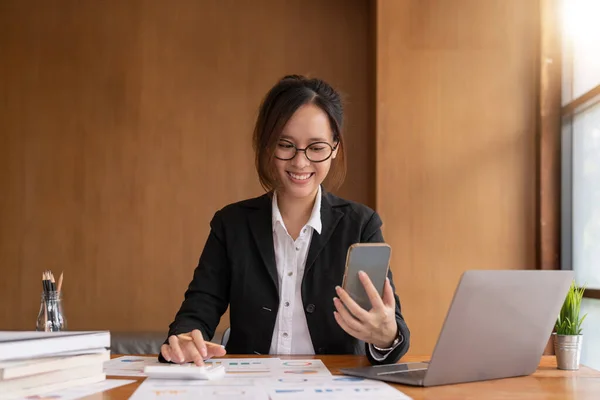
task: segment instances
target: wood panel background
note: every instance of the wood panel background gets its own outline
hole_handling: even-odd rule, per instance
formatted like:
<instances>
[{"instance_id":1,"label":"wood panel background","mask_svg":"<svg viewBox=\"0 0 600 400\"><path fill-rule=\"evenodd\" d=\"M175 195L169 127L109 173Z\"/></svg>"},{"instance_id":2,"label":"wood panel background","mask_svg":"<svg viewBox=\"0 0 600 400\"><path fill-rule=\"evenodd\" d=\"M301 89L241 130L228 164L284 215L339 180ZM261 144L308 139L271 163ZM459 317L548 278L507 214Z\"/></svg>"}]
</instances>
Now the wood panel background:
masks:
<instances>
[{"instance_id":1,"label":"wood panel background","mask_svg":"<svg viewBox=\"0 0 600 400\"><path fill-rule=\"evenodd\" d=\"M5 0L0 3L0 235L0 329L33 329L40 303L42 270L65 271L65 309L70 329L99 329L165 332L181 302L208 233L208 223L216 210L229 203L262 193L254 170L251 134L259 102L271 85L284 74L298 73L325 78L344 92L347 102L347 148L350 161L348 179L339 193L347 198L374 205L374 150L373 115L369 97L373 92L369 56L370 3L365 0L248 0L176 1L148 0L74 1L62 0L57 2Z\"/></svg>"},{"instance_id":2,"label":"wood panel background","mask_svg":"<svg viewBox=\"0 0 600 400\"><path fill-rule=\"evenodd\" d=\"M536 267L536 132L539 56L539 1L510 0L267 0L175 1L145 0L90 2L62 0L58 2L6 0L0 3L0 267L0 329L32 329L38 312L41 270L65 271L65 306L71 329L101 329L137 331L165 331L181 301L206 238L211 215L225 204L262 193L254 169L250 137L257 108L266 90L283 74L299 73L326 78L346 94L349 173L340 195L375 207L383 217L385 239L394 247L392 269L412 336L411 354L431 353L460 274L466 269L527 269Z\"/></svg>"},{"instance_id":3,"label":"wood panel background","mask_svg":"<svg viewBox=\"0 0 600 400\"><path fill-rule=\"evenodd\" d=\"M539 26L539 2L515 0L377 0L377 90L376 204L384 222L384 236L394 249L392 266L408 325L412 332L411 354L428 354L432 352L455 288L462 272L469 269L536 269L536 149L535 145L538 80Z\"/></svg>"}]
</instances>

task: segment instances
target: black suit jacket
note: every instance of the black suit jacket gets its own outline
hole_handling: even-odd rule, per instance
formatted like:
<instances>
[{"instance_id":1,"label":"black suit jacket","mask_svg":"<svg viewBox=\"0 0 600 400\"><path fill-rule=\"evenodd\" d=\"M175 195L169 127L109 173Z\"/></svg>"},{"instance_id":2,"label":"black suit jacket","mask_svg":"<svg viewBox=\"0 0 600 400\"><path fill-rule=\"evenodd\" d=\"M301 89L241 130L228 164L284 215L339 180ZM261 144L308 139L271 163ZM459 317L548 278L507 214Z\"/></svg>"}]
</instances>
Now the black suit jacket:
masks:
<instances>
[{"instance_id":1,"label":"black suit jacket","mask_svg":"<svg viewBox=\"0 0 600 400\"><path fill-rule=\"evenodd\" d=\"M212 338L221 316L230 304L230 336L225 350L232 354L268 354L279 307L279 285L274 250L272 227L272 197L270 193L259 197L232 204L216 212L210 224L211 230L181 307L169 328L169 336L199 329L205 338ZM383 242L380 216L366 206L339 198L323 190L321 207L322 233L313 232L308 253L301 289L308 327L316 354L366 354L373 364L397 362L409 349L410 333L402 315L399 298L395 294L397 323L404 340L382 363L372 358L365 344L343 331L333 317L335 287L342 284L347 252L350 245L360 242ZM394 289L391 270L388 275Z\"/></svg>"}]
</instances>

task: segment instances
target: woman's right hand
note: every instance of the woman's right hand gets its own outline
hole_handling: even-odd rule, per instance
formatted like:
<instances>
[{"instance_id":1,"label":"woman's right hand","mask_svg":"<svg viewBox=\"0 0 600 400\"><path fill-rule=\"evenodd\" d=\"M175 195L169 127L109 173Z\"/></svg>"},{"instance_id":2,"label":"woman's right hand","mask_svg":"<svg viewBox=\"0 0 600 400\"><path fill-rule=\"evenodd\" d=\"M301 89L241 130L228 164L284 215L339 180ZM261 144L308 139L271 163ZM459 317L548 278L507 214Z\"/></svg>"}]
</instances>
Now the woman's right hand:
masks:
<instances>
[{"instance_id":1,"label":"woman's right hand","mask_svg":"<svg viewBox=\"0 0 600 400\"><path fill-rule=\"evenodd\" d=\"M179 364L193 362L198 366L204 365L204 360L209 359L216 356L219 357L226 355L226 351L224 347L216 343L208 342L203 339L202 333L196 329L191 332L177 335L171 335L168 339L169 344L163 344L161 347L161 353L165 360Z\"/></svg>"}]
</instances>

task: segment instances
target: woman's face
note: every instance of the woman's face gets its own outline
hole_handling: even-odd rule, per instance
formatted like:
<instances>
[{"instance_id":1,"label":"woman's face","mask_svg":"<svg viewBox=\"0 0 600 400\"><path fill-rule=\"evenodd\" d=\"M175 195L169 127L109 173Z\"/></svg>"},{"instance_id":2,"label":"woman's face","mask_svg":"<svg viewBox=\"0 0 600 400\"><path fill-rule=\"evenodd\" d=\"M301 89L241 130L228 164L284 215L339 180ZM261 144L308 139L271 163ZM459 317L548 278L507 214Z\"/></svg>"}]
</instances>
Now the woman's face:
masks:
<instances>
[{"instance_id":1,"label":"woman's face","mask_svg":"<svg viewBox=\"0 0 600 400\"><path fill-rule=\"evenodd\" d=\"M333 141L333 135L327 114L314 104L307 104L300 107L292 116L283 129L280 139L276 145L274 161L280 185L277 191L281 191L287 196L299 198L314 196L330 170L331 162L337 155L337 149L332 152L332 148L336 145ZM294 146L299 149L306 149L306 151L299 151L294 155ZM290 160L282 160L281 158L287 159L293 156ZM315 162L324 159L325 161Z\"/></svg>"}]
</instances>

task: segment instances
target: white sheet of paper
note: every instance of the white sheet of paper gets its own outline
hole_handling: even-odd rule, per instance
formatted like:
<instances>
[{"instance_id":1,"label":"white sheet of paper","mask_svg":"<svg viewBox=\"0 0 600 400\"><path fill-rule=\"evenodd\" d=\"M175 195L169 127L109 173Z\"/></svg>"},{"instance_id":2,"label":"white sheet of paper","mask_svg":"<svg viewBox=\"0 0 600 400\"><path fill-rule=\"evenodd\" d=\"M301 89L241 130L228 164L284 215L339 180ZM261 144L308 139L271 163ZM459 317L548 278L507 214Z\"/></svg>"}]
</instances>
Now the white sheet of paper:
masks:
<instances>
[{"instance_id":1,"label":"white sheet of paper","mask_svg":"<svg viewBox=\"0 0 600 400\"><path fill-rule=\"evenodd\" d=\"M221 364L225 366L226 370L226 378L238 378L242 377L255 378L270 378L288 376L331 376L331 374L322 361L318 359L294 360L284 360L277 358L247 358L231 359L223 358L219 359L206 360L207 363Z\"/></svg>"},{"instance_id":2,"label":"white sheet of paper","mask_svg":"<svg viewBox=\"0 0 600 400\"><path fill-rule=\"evenodd\" d=\"M214 400L225 399L294 400L303 400L313 398L317 398L325 400L370 400L374 398L381 400L412 400L407 395L383 382L354 377L344 376L314 377L293 375L276 378L243 378L238 376L234 379L226 378L214 381L198 380L172 380L146 379L130 399L136 400L149 399L194 399L198 398Z\"/></svg>"},{"instance_id":3,"label":"white sheet of paper","mask_svg":"<svg viewBox=\"0 0 600 400\"><path fill-rule=\"evenodd\" d=\"M108 379L103 381L92 384L79 386L66 389L60 391L44 393L39 395L41 399L49 399L72 400L80 399L91 395L136 382L135 380L112 379ZM29 396L22 399L33 399L33 396Z\"/></svg>"},{"instance_id":4,"label":"white sheet of paper","mask_svg":"<svg viewBox=\"0 0 600 400\"><path fill-rule=\"evenodd\" d=\"M207 360L205 363L220 364L224 365L226 370L226 378L267 378L293 376L328 377L332 375L321 360L317 359L293 360L284 360L277 358L218 358ZM123 356L109 360L104 363L104 371L107 376L145 377L144 371L144 367L148 365L170 365L159 363L156 357Z\"/></svg>"},{"instance_id":5,"label":"white sheet of paper","mask_svg":"<svg viewBox=\"0 0 600 400\"><path fill-rule=\"evenodd\" d=\"M236 378L242 377L259 378L264 378L279 375L281 366L279 358L222 358L206 360L206 363L222 364L226 367L227 377ZM171 365L158 362L156 357L124 356L112 359L104 363L104 372L108 376L145 377L144 367L148 365ZM325 367L320 363L319 368ZM310 360L313 361L321 361L319 360Z\"/></svg>"},{"instance_id":6,"label":"white sheet of paper","mask_svg":"<svg viewBox=\"0 0 600 400\"><path fill-rule=\"evenodd\" d=\"M330 372L323 362L319 359L307 359L305 360L280 360L279 366L275 371L274 376L281 377L328 377L332 376Z\"/></svg>"},{"instance_id":7,"label":"white sheet of paper","mask_svg":"<svg viewBox=\"0 0 600 400\"><path fill-rule=\"evenodd\" d=\"M281 360L278 358L222 358L218 359L211 359L204 362L208 364L224 365L226 370L226 374L225 378L233 378L237 379L242 378L266 378L274 376L279 369Z\"/></svg>"},{"instance_id":8,"label":"white sheet of paper","mask_svg":"<svg viewBox=\"0 0 600 400\"><path fill-rule=\"evenodd\" d=\"M320 399L335 400L363 400L367 399L390 400L412 400L407 395L381 381L370 380L357 377L343 376L319 377L297 376L289 376L273 379L263 379L262 382L256 381L255 385L261 385L267 389L271 400L295 400L306 399L315 397Z\"/></svg>"},{"instance_id":9,"label":"white sheet of paper","mask_svg":"<svg viewBox=\"0 0 600 400\"><path fill-rule=\"evenodd\" d=\"M110 359L104 363L104 373L108 376L146 377L143 371L146 365L165 365L160 363L156 357L148 357L126 356Z\"/></svg>"},{"instance_id":10,"label":"white sheet of paper","mask_svg":"<svg viewBox=\"0 0 600 400\"><path fill-rule=\"evenodd\" d=\"M254 385L253 379L239 378L234 380L230 379L225 379L217 381L191 380L178 380L146 379L138 388L129 400L176 399L195 400L199 399L208 400L233 400L237 399L248 400L270 400L265 387L258 385Z\"/></svg>"}]
</instances>

